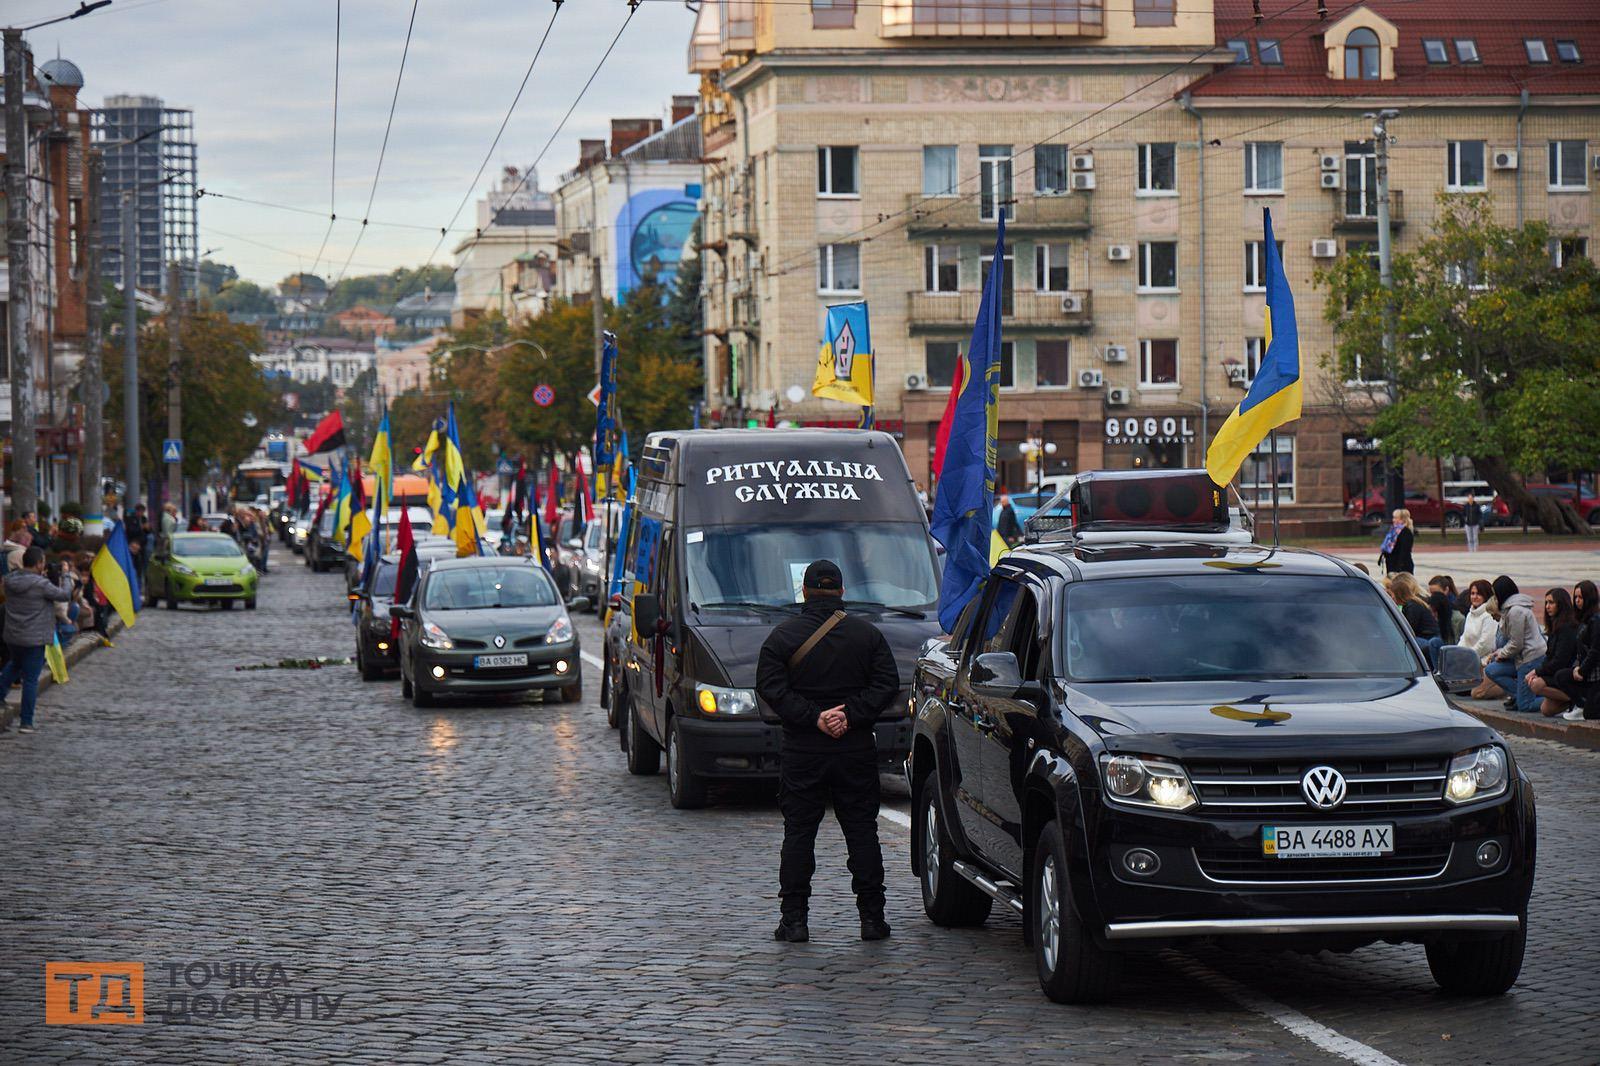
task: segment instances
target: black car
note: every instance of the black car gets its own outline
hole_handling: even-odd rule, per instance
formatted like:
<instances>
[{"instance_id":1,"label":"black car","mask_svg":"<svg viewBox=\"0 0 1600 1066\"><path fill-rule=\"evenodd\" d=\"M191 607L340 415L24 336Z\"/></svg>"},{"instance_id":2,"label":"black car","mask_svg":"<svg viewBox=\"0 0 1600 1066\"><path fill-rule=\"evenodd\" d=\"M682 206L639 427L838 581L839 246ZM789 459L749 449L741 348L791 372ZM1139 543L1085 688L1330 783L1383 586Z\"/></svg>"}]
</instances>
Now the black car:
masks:
<instances>
[{"instance_id":1,"label":"black car","mask_svg":"<svg viewBox=\"0 0 1600 1066\"><path fill-rule=\"evenodd\" d=\"M305 564L315 572L324 572L342 564L345 556L343 545L335 540L336 509L331 505L323 510L319 520L308 524L308 531L303 551Z\"/></svg>"},{"instance_id":2,"label":"black car","mask_svg":"<svg viewBox=\"0 0 1600 1066\"><path fill-rule=\"evenodd\" d=\"M382 557L371 573L369 587L358 587L349 593L356 615L356 664L363 681L375 681L399 667L398 641L393 634L393 620L389 612L399 568L399 556L392 553Z\"/></svg>"},{"instance_id":3,"label":"black car","mask_svg":"<svg viewBox=\"0 0 1600 1066\"><path fill-rule=\"evenodd\" d=\"M549 575L531 560L489 556L436 560L420 577L409 603L391 605L391 616L401 618L400 665L403 692L417 707L430 706L437 696L558 690L563 703L577 702L583 697L579 637Z\"/></svg>"},{"instance_id":4,"label":"black car","mask_svg":"<svg viewBox=\"0 0 1600 1066\"><path fill-rule=\"evenodd\" d=\"M1063 494L1074 515L1052 533L1050 510L1028 523L1028 543L1003 559L946 641L929 642L914 677L915 731L906 773L913 797L912 860L929 918L948 927L982 922L996 899L1020 913L1045 994L1060 1002L1096 999L1110 991L1122 950L1206 939L1306 950L1348 950L1378 941L1422 943L1437 983L1455 994L1496 994L1510 987L1520 971L1535 858L1535 796L1501 736L1451 704L1442 688L1477 666L1471 651L1447 646L1433 676L1402 617L1374 581L1339 560L1310 551L1262 547L1228 527L1224 499L1201 471L1081 475Z\"/></svg>"}]
</instances>

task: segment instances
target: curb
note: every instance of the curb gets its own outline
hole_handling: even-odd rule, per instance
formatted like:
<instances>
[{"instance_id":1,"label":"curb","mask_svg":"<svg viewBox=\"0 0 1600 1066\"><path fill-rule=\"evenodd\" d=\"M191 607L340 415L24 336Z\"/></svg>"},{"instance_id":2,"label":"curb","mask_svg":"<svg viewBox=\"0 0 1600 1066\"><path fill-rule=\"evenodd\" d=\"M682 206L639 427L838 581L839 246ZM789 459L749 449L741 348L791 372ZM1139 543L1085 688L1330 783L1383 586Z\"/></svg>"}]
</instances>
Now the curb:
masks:
<instances>
[{"instance_id":1,"label":"curb","mask_svg":"<svg viewBox=\"0 0 1600 1066\"><path fill-rule=\"evenodd\" d=\"M65 652L66 663L69 669L103 646L97 639L75 641ZM0 732L7 731L20 714L20 704L0 704ZM49 671L46 667L41 670L38 690L41 695L55 684ZM108 627L108 634L114 638L126 628L119 617L113 617Z\"/></svg>"},{"instance_id":2,"label":"curb","mask_svg":"<svg viewBox=\"0 0 1600 1066\"><path fill-rule=\"evenodd\" d=\"M1503 733L1554 741L1591 750L1600 751L1600 720L1589 720L1573 723L1558 719L1548 719L1536 714L1531 715L1504 711L1497 703L1491 705L1486 701L1468 701L1454 698L1453 704Z\"/></svg>"}]
</instances>

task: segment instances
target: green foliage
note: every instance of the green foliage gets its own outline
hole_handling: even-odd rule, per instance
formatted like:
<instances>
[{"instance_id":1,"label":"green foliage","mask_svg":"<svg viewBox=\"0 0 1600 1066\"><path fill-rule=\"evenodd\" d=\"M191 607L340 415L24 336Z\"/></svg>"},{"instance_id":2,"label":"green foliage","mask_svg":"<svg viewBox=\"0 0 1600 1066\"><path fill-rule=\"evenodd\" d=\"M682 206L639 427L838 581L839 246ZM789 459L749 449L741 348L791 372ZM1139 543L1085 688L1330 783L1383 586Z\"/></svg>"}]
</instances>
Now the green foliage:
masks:
<instances>
[{"instance_id":1,"label":"green foliage","mask_svg":"<svg viewBox=\"0 0 1600 1066\"><path fill-rule=\"evenodd\" d=\"M214 261L208 258L200 260L197 269L197 275L201 294L216 294L230 283L240 280L238 271L231 265Z\"/></svg>"},{"instance_id":2,"label":"green foliage","mask_svg":"<svg viewBox=\"0 0 1600 1066\"><path fill-rule=\"evenodd\" d=\"M272 296L266 289L250 281L236 281L218 290L209 300L209 306L224 313L237 314L247 314L251 313L270 314L276 309Z\"/></svg>"},{"instance_id":3,"label":"green foliage","mask_svg":"<svg viewBox=\"0 0 1600 1066\"><path fill-rule=\"evenodd\" d=\"M362 304L387 313L395 302L405 297L430 289L436 293L454 290L453 268L435 265L426 265L415 268L398 268L388 273L343 278L330 290L322 309L331 314Z\"/></svg>"}]
</instances>

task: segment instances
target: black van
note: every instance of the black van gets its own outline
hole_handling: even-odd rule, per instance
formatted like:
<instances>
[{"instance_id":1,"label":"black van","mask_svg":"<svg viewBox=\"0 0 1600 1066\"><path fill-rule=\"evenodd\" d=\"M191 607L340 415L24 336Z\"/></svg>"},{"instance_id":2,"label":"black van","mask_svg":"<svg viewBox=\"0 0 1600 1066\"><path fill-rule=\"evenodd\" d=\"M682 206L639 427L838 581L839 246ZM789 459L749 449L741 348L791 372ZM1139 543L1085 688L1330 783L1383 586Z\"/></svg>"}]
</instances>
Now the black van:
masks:
<instances>
[{"instance_id":1,"label":"black van","mask_svg":"<svg viewBox=\"0 0 1600 1066\"><path fill-rule=\"evenodd\" d=\"M844 572L845 609L859 612L880 628L894 650L906 693L918 653L926 639L937 635L938 562L926 521L901 452L891 436L873 431L723 429L656 433L645 446L624 559L623 595L613 600L606 636L603 695L612 725L620 727L630 773L654 774L665 749L671 802L679 808L701 806L711 779L776 780L781 731L779 717L754 693L758 653L771 628L799 607L802 572L816 558L831 558ZM900 699L875 730L882 771L894 773L908 752L910 729L906 700Z\"/></svg>"}]
</instances>

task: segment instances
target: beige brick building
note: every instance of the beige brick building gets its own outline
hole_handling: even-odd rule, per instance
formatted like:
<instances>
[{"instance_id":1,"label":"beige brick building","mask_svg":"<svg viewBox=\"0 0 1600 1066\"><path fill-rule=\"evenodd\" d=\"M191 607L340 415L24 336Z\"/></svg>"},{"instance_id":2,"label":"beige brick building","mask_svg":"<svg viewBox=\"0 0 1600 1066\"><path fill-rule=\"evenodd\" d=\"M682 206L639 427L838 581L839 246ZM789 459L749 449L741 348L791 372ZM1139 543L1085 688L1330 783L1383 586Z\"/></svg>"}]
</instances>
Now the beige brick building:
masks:
<instances>
[{"instance_id":1,"label":"beige brick building","mask_svg":"<svg viewBox=\"0 0 1600 1066\"><path fill-rule=\"evenodd\" d=\"M1504 220L1547 219L1566 238L1555 254L1590 254L1595 225L1591 202L1600 137L1600 26L1571 0L1531 0L1505 16L1486 3L1404 0L1329 5L1262 0L1259 24L1248 1L1152 0L894 0L881 4L706 1L689 48L690 68L702 74L707 407L725 424L768 415L804 423L854 423L853 409L809 396L825 305L865 297L871 308L880 423L903 431L907 462L925 483L933 437L993 253L996 211L1008 210L1006 350L999 453L1002 481L1017 487L1039 475L1018 446L1036 439L1056 444L1047 473L1102 467L1200 465L1205 441L1244 394L1263 336L1262 207L1270 208L1299 311L1308 412L1280 441L1280 486L1298 517L1333 517L1362 485L1361 415L1380 394L1355 371L1328 374L1319 363L1334 341L1312 273L1338 255L1376 248L1372 110L1392 106L1391 189L1397 251L1427 234L1440 191L1488 192ZM1246 491L1259 479L1250 463L1240 474Z\"/></svg>"}]
</instances>

